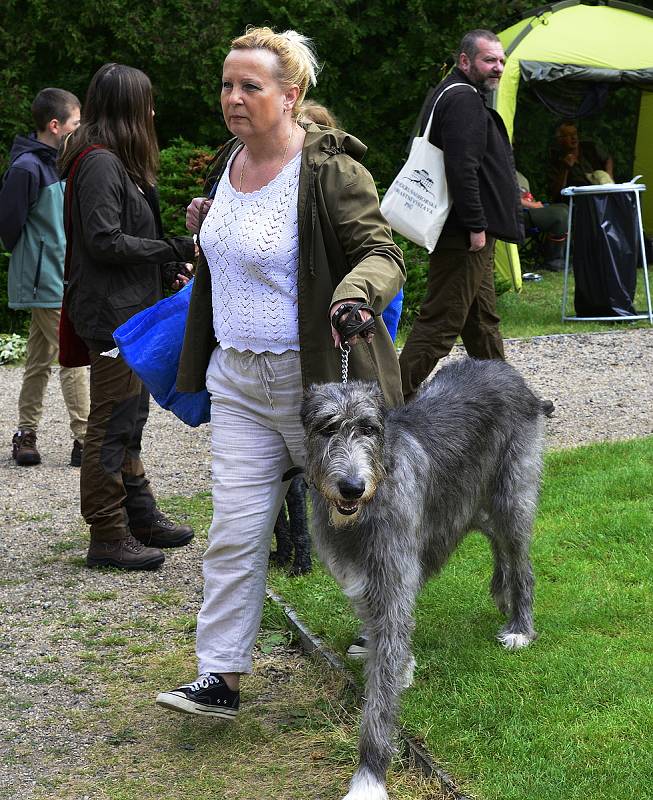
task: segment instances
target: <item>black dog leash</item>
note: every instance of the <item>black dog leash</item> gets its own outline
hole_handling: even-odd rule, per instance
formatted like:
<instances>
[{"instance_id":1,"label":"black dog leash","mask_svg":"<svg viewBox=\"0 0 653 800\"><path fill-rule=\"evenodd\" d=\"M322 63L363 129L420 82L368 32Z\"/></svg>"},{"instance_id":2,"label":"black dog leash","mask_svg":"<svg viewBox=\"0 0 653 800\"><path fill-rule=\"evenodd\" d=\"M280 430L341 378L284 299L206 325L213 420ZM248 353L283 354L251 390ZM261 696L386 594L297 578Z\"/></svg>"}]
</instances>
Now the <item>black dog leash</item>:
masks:
<instances>
[{"instance_id":1,"label":"black dog leash","mask_svg":"<svg viewBox=\"0 0 653 800\"><path fill-rule=\"evenodd\" d=\"M375 312L370 306L362 302L344 303L332 314L331 323L340 336L342 384L346 384L348 379L348 361L351 347L348 341L358 334L364 338L368 335L375 333ZM360 310L369 312L371 316L368 320L363 320ZM346 315L346 319L342 319Z\"/></svg>"}]
</instances>

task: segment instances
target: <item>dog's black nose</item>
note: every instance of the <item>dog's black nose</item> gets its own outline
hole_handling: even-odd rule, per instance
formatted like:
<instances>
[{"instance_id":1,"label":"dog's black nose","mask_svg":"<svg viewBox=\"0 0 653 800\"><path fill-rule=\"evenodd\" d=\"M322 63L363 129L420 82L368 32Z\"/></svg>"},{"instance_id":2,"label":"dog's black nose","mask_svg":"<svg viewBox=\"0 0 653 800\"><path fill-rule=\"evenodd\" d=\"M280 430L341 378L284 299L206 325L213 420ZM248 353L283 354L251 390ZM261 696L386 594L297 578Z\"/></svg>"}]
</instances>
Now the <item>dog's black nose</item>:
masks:
<instances>
[{"instance_id":1,"label":"dog's black nose","mask_svg":"<svg viewBox=\"0 0 653 800\"><path fill-rule=\"evenodd\" d=\"M365 490L365 483L362 479L347 479L343 480L338 483L338 490L343 498L349 500L354 500L360 498L363 494Z\"/></svg>"}]
</instances>

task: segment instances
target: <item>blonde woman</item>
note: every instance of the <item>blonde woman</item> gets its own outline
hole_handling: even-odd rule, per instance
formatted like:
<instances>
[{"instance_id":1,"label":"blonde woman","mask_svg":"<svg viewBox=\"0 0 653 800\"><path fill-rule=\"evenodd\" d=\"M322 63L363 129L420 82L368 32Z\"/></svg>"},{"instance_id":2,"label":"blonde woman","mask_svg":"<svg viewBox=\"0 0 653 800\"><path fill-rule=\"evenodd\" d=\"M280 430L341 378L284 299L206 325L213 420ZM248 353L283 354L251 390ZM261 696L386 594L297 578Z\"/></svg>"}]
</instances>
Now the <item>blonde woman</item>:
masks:
<instances>
[{"instance_id":1,"label":"blonde woman","mask_svg":"<svg viewBox=\"0 0 653 800\"><path fill-rule=\"evenodd\" d=\"M234 138L220 151L206 185L213 202L200 226L202 198L196 198L188 208L188 228L198 232L202 253L196 275L177 383L181 391L210 390L212 401L213 516L204 563L204 601L198 616L196 647L200 678L156 697L160 707L231 720L239 710L239 676L252 670L252 653L262 615L271 533L288 484L281 479L290 467L304 465L304 443L299 411L304 388L312 383L341 380L339 337L329 324L330 316L345 302L363 301L380 314L405 281L403 259L381 214L373 180L359 161L367 148L350 134L298 122L307 89L316 82L317 61L308 39L292 31L279 34L259 27L234 40L223 66L221 102L225 121ZM354 343L349 362L350 377L379 381L389 406L402 403L398 362L392 342L379 315L375 338Z\"/></svg>"}]
</instances>

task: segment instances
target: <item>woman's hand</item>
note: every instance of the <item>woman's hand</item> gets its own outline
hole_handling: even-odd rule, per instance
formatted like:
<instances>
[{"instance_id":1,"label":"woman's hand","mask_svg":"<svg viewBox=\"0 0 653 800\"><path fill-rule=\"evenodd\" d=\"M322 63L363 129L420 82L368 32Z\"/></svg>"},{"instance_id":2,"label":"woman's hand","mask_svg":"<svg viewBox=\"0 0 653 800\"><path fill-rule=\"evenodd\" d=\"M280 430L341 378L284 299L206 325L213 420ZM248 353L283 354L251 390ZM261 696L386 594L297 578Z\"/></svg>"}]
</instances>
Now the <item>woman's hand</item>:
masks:
<instances>
[{"instance_id":1,"label":"woman's hand","mask_svg":"<svg viewBox=\"0 0 653 800\"><path fill-rule=\"evenodd\" d=\"M330 309L329 318L331 319L336 311L342 306L346 304L354 304L362 301L353 299L346 299L334 303ZM361 337L357 335L348 341L349 345L354 346L359 343L362 337L368 344L375 334L371 331L368 331ZM336 348L340 347L341 343L341 337L332 324L331 329L332 337ZM362 308L359 313L363 321L369 320L373 316ZM344 314L342 319L346 320L349 314Z\"/></svg>"},{"instance_id":2,"label":"woman's hand","mask_svg":"<svg viewBox=\"0 0 653 800\"><path fill-rule=\"evenodd\" d=\"M208 211L213 201L204 197L197 197L192 199L191 203L187 206L186 213L186 226L188 230L195 234L199 233L200 221L200 215L204 216Z\"/></svg>"},{"instance_id":3,"label":"woman's hand","mask_svg":"<svg viewBox=\"0 0 653 800\"><path fill-rule=\"evenodd\" d=\"M175 280L172 285L172 290L176 292L188 284L192 277L194 268L193 264L187 261L184 265L184 271L177 274Z\"/></svg>"}]
</instances>

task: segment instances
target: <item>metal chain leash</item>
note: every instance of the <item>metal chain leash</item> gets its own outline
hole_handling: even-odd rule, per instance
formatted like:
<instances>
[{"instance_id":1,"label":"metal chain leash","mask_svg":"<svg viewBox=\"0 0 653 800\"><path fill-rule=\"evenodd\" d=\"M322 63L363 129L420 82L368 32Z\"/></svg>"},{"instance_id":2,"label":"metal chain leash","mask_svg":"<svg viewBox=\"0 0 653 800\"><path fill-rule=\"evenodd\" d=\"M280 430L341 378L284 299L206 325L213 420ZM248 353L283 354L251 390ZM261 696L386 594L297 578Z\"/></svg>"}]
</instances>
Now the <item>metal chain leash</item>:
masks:
<instances>
[{"instance_id":1,"label":"metal chain leash","mask_svg":"<svg viewBox=\"0 0 653 800\"><path fill-rule=\"evenodd\" d=\"M341 357L341 364L342 384L346 386L348 379L348 368L349 354L351 350L351 346L345 342L344 344L340 343Z\"/></svg>"},{"instance_id":2,"label":"metal chain leash","mask_svg":"<svg viewBox=\"0 0 653 800\"><path fill-rule=\"evenodd\" d=\"M361 302L355 303L343 303L334 313L332 317L332 326L340 333L341 367L342 382L345 386L348 381L348 373L349 355L352 350L348 340L359 334L364 338L366 335L373 334L375 329L374 312L371 307ZM363 309L371 315L369 319L363 320L360 313Z\"/></svg>"}]
</instances>

